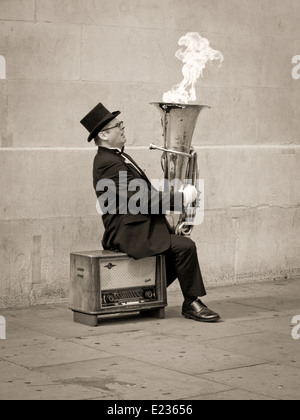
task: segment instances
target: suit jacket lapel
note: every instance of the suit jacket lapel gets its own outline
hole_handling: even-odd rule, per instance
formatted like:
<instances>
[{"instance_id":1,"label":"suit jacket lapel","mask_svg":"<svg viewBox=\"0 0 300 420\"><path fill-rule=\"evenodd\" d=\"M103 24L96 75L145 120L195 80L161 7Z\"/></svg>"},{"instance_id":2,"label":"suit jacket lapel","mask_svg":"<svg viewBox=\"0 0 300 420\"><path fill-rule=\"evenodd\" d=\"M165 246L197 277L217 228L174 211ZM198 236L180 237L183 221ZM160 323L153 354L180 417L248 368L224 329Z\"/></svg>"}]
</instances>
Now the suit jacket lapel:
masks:
<instances>
[{"instance_id":1,"label":"suit jacket lapel","mask_svg":"<svg viewBox=\"0 0 300 420\"><path fill-rule=\"evenodd\" d=\"M98 148L98 152L108 151L110 153L114 154L114 155L119 157L126 166L131 173L136 177L136 173L137 174L141 177L146 180L149 185L151 185L151 183L144 171L143 171L137 163L133 160L131 156L123 152L123 148L121 152L117 149L111 149L100 146ZM125 158L127 158L133 165L129 164L125 162ZM134 168L135 165L138 169L138 170Z\"/></svg>"},{"instance_id":2,"label":"suit jacket lapel","mask_svg":"<svg viewBox=\"0 0 300 420\"><path fill-rule=\"evenodd\" d=\"M128 159L134 166L132 167L135 169L134 167L135 165L136 166L138 170L144 179L149 183L151 183L150 182L147 176L143 170L140 167L132 158L131 156L123 152L122 151L122 155ZM129 164L129 169L131 169L132 168ZM126 165L126 162L125 163Z\"/></svg>"}]
</instances>

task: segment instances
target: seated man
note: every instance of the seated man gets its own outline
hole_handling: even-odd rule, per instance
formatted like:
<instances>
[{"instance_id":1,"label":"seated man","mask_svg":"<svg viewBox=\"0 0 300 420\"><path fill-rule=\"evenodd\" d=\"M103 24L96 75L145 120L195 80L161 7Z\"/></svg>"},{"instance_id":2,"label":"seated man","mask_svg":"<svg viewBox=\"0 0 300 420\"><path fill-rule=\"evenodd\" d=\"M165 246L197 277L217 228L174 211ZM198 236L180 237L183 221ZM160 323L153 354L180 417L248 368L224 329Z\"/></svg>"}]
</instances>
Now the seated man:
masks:
<instances>
[{"instance_id":1,"label":"seated man","mask_svg":"<svg viewBox=\"0 0 300 420\"><path fill-rule=\"evenodd\" d=\"M148 198L153 197L153 187L144 172L132 158L123 151L126 140L123 122L117 118L121 111L110 112L100 103L81 120L81 124L89 131L88 141L94 140L98 148L98 152L94 159L93 174L93 184L101 207L103 224L105 229L102 244L104 249L117 250L121 251L136 259L144 258L164 253L166 260L167 286L178 278L184 298L182 310L182 315L187 318L205 322L214 322L219 320L220 316L211 310L199 299L207 294L206 293L199 265L195 243L190 238L173 234L166 219L162 203L163 199L163 193L157 193L157 204L150 208L146 205L146 211L141 212L131 211L128 202L133 197L134 191L128 187L132 182L146 188L139 188L145 196L140 198L144 203L149 203ZM194 186L187 186L184 190L173 195L170 200L170 210L174 209L176 199L175 195L181 194L185 204L191 203L195 200L197 192ZM103 185L112 185L115 193L114 202L108 204L109 198ZM153 207L160 210L151 213ZM126 191L126 201L124 204L124 195ZM106 211L102 210L106 205Z\"/></svg>"}]
</instances>

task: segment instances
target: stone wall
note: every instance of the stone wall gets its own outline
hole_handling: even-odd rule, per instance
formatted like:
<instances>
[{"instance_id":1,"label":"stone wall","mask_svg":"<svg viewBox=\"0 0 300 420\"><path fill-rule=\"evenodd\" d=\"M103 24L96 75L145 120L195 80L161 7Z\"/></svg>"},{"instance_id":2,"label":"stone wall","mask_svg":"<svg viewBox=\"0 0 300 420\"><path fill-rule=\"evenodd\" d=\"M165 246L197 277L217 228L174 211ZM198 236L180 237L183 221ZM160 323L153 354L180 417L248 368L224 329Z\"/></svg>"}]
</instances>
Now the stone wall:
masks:
<instances>
[{"instance_id":1,"label":"stone wall","mask_svg":"<svg viewBox=\"0 0 300 420\"><path fill-rule=\"evenodd\" d=\"M110 110L121 110L128 138L127 148L146 170L149 177L157 178L160 167L160 152L148 150L150 142L162 145L160 116L150 102L161 101L163 93L182 80L182 64L175 56L179 37L194 30L209 39L211 46L224 54L223 65L209 64L197 84L197 103L210 105L212 109L201 112L192 142L199 156L200 177L205 181L205 221L193 230L192 237L197 244L204 278L208 286L299 276L300 267L299 226L299 186L300 80L292 78L292 58L300 53L300 6L298 0L166 0L0 0L0 158L1 168L0 189L1 193L0 216L1 248L0 307L41 303L65 299L69 292L69 252L101 248L102 222L95 209L95 197L91 180L91 168L96 147L86 142L87 133L78 121L100 101Z\"/></svg>"}]
</instances>

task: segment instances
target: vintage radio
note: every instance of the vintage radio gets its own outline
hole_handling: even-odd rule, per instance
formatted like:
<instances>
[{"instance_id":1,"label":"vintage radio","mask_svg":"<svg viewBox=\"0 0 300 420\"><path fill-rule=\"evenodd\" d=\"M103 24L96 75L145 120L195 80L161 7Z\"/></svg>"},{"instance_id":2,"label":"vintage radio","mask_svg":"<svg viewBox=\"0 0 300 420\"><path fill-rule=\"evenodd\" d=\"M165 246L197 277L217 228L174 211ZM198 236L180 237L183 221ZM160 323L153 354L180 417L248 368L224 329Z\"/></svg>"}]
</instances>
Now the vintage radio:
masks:
<instances>
[{"instance_id":1,"label":"vintage radio","mask_svg":"<svg viewBox=\"0 0 300 420\"><path fill-rule=\"evenodd\" d=\"M74 321L92 326L98 325L99 315L116 315L139 311L141 315L148 315L159 318L164 318L164 309L167 304L166 289L165 259L162 255L136 260L124 253L102 250L98 251L74 252L70 254L70 308L73 312Z\"/></svg>"}]
</instances>

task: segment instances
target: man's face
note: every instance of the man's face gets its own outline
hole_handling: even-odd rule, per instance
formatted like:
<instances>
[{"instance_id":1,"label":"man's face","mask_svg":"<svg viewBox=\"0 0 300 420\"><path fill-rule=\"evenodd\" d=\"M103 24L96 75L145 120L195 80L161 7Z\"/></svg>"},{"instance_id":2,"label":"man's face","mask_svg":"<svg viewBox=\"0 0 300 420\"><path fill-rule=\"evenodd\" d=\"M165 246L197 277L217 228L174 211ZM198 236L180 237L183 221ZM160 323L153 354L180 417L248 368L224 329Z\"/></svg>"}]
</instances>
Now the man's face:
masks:
<instances>
[{"instance_id":1,"label":"man's face","mask_svg":"<svg viewBox=\"0 0 300 420\"><path fill-rule=\"evenodd\" d=\"M126 141L123 122L116 118L111 121L103 128L99 134L102 133L103 136L105 136L105 140L107 147L111 147L122 148L124 145Z\"/></svg>"}]
</instances>

